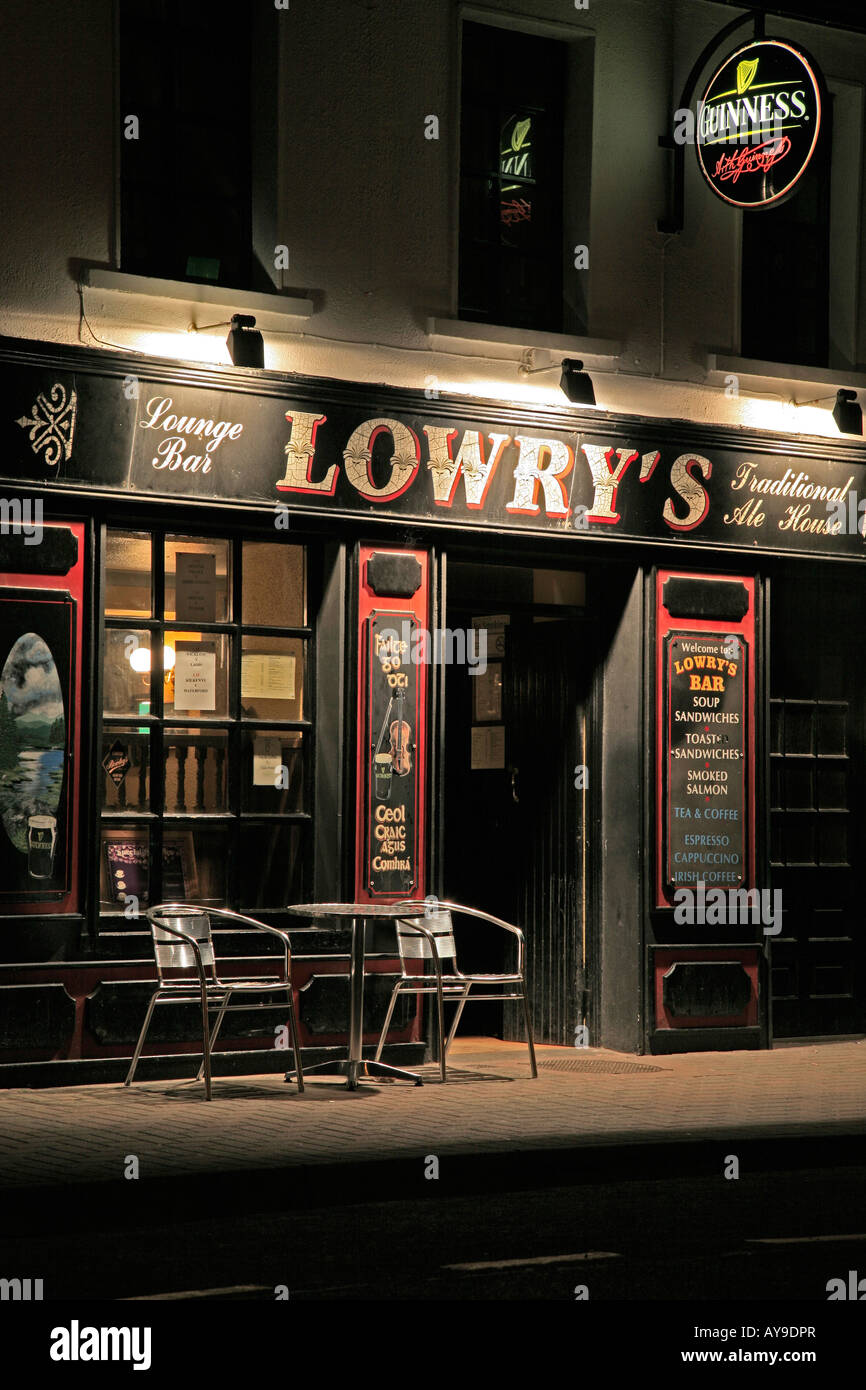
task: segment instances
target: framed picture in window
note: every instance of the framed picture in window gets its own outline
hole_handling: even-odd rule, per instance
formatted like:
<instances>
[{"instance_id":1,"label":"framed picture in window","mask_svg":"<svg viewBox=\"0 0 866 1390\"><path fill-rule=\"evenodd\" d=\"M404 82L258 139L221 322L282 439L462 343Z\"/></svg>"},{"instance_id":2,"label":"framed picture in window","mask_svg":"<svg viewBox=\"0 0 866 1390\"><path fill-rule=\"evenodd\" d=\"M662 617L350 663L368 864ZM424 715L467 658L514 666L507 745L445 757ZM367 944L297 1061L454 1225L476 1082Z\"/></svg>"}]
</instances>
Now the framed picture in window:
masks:
<instances>
[{"instance_id":1,"label":"framed picture in window","mask_svg":"<svg viewBox=\"0 0 866 1390\"><path fill-rule=\"evenodd\" d=\"M133 833L105 839L104 850L108 889L108 901L123 907L131 897L135 897L140 905L146 906L150 902L149 879L149 864L150 848L147 836ZM162 899L166 902L184 902L198 897L198 879L193 835L191 831L166 833L163 843L163 876Z\"/></svg>"},{"instance_id":2,"label":"framed picture in window","mask_svg":"<svg viewBox=\"0 0 866 1390\"><path fill-rule=\"evenodd\" d=\"M195 853L194 838L192 831L166 833L163 842L163 900L167 902L182 902L195 899L199 896L198 877Z\"/></svg>"},{"instance_id":3,"label":"framed picture in window","mask_svg":"<svg viewBox=\"0 0 866 1390\"><path fill-rule=\"evenodd\" d=\"M129 898L136 898L139 904L146 905L149 900L149 841L147 836L132 834L124 838L106 838L103 846L107 876L107 898L110 903L124 906Z\"/></svg>"}]
</instances>

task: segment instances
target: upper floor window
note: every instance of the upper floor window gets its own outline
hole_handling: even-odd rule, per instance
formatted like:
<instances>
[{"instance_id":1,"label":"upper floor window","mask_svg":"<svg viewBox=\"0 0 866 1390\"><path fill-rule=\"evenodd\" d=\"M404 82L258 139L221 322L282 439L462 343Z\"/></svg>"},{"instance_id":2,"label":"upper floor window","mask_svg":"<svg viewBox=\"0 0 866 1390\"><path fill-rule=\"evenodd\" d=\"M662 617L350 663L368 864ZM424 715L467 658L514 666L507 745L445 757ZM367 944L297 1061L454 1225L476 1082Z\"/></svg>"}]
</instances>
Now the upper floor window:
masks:
<instances>
[{"instance_id":1,"label":"upper floor window","mask_svg":"<svg viewBox=\"0 0 866 1390\"><path fill-rule=\"evenodd\" d=\"M460 205L459 312L463 319L530 329L559 331L576 326L564 322L563 287L563 157L568 45L554 40L466 21L463 26Z\"/></svg>"},{"instance_id":2,"label":"upper floor window","mask_svg":"<svg viewBox=\"0 0 866 1390\"><path fill-rule=\"evenodd\" d=\"M833 103L828 101L822 114L822 129L815 152L793 195L779 206L743 213L741 295L741 354L746 358L821 367L836 365L829 362L831 303L831 123Z\"/></svg>"},{"instance_id":3,"label":"upper floor window","mask_svg":"<svg viewBox=\"0 0 866 1390\"><path fill-rule=\"evenodd\" d=\"M125 0L119 7L121 131L121 267L127 272L174 280L191 280L248 289L251 284L251 194L250 105L251 27L249 6L238 3L194 3L184 0Z\"/></svg>"}]
</instances>

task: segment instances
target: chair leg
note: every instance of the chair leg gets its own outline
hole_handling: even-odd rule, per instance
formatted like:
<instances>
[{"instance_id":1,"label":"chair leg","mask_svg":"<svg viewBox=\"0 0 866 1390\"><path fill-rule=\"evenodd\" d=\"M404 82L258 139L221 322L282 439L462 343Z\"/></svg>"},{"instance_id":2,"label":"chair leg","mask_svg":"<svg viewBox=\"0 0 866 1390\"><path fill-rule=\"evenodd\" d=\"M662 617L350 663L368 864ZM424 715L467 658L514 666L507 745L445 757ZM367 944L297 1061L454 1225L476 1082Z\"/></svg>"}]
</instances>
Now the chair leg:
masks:
<instances>
[{"instance_id":1,"label":"chair leg","mask_svg":"<svg viewBox=\"0 0 866 1390\"><path fill-rule=\"evenodd\" d=\"M210 1041L207 992L204 981L202 981L201 986L202 1027L203 1035L203 1048L202 1067L204 1075L205 1089L205 1097L208 1102L212 1099Z\"/></svg>"},{"instance_id":2,"label":"chair leg","mask_svg":"<svg viewBox=\"0 0 866 1390\"><path fill-rule=\"evenodd\" d=\"M301 1062L297 1021L295 1015L293 992L292 987L288 985L287 990L289 1006L289 1026L294 1056L298 1093L304 1093L304 1083Z\"/></svg>"},{"instance_id":3,"label":"chair leg","mask_svg":"<svg viewBox=\"0 0 866 1390\"><path fill-rule=\"evenodd\" d=\"M132 1059L131 1064L123 1085L127 1087L131 1084L135 1073L156 1002L162 993L158 989L151 997L142 1029L140 1033Z\"/></svg>"},{"instance_id":4,"label":"chair leg","mask_svg":"<svg viewBox=\"0 0 866 1390\"><path fill-rule=\"evenodd\" d=\"M228 988L220 1007L218 1015L210 1035L210 1046L211 1052L215 1045L233 989ZM204 1059L203 1059L196 1076L195 1080L198 1081L202 1079L204 1071Z\"/></svg>"},{"instance_id":5,"label":"chair leg","mask_svg":"<svg viewBox=\"0 0 866 1390\"><path fill-rule=\"evenodd\" d=\"M521 986L524 991L521 996L530 1058L531 1070L531 1078L537 1078L537 1068L530 1013L528 1003L525 992L525 981L523 981Z\"/></svg>"},{"instance_id":6,"label":"chair leg","mask_svg":"<svg viewBox=\"0 0 866 1390\"><path fill-rule=\"evenodd\" d=\"M442 1083L446 1083L446 1060L447 1046L444 1025L444 1004L441 980L437 977L437 993L436 997L437 1007L437 1015L440 1059L440 1079Z\"/></svg>"},{"instance_id":7,"label":"chair leg","mask_svg":"<svg viewBox=\"0 0 866 1390\"><path fill-rule=\"evenodd\" d=\"M374 1057L374 1061L379 1061L386 1037L391 1021L402 981L398 980L393 989L385 1019Z\"/></svg>"},{"instance_id":8,"label":"chair leg","mask_svg":"<svg viewBox=\"0 0 866 1390\"><path fill-rule=\"evenodd\" d=\"M446 1054L451 1045L465 1005L468 999L469 993L471 986L471 982L465 986L463 995L458 1002L455 1014L445 1047Z\"/></svg>"}]
</instances>

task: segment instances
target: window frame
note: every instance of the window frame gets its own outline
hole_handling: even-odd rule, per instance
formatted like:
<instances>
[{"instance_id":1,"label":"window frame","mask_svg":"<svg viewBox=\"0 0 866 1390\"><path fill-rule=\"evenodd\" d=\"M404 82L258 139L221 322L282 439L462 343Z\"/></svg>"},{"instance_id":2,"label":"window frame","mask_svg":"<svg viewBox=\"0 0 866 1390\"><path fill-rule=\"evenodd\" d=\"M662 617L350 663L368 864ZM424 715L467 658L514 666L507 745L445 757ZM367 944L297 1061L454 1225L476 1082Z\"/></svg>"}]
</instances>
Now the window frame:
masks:
<instances>
[{"instance_id":1,"label":"window frame","mask_svg":"<svg viewBox=\"0 0 866 1390\"><path fill-rule=\"evenodd\" d=\"M116 930L126 924L123 905L113 909L102 899L103 830L146 828L149 839L148 904L163 900L163 846L165 838L200 827L226 827L228 834L225 901L218 904L264 917L282 913L285 902L256 908L245 901L239 851L245 826L297 826L303 838L299 851L305 890L311 887L315 781L316 636L315 623L316 603L311 584L312 548L305 540L277 541L258 532L207 524L182 515L120 525L104 519L99 524L99 586L101 599L97 627L97 747L100 751L109 735L134 723L149 729L150 784L147 810L104 808L102 781L93 808L96 831L94 839L95 869L93 877L97 934ZM231 574L229 619L193 624L198 633L229 636L227 714L191 715L165 710L163 658L150 662L149 714L111 713L104 709L103 683L106 632L138 630L151 633L151 651L160 650L164 634L191 629L190 620L165 619L165 539L177 536L228 543ZM306 643L302 684L302 719L248 717L241 713L241 661L244 636L296 638ZM245 541L297 546L304 551L306 611L303 625L243 623L243 549ZM226 730L225 786L226 811L166 811L166 729ZM242 809L242 771L245 736L250 731L299 732L303 735L302 810L268 812ZM151 539L151 615L106 615L106 540L108 532L147 533Z\"/></svg>"}]
</instances>

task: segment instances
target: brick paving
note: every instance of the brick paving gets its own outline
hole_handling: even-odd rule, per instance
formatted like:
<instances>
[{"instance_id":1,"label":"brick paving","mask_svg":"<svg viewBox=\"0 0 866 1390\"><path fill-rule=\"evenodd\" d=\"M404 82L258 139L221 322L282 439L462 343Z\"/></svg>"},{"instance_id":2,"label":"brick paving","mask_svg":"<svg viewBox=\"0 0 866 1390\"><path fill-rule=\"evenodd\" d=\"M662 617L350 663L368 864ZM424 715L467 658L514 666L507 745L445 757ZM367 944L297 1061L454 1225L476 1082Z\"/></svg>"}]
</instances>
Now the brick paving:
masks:
<instances>
[{"instance_id":1,"label":"brick paving","mask_svg":"<svg viewBox=\"0 0 866 1390\"><path fill-rule=\"evenodd\" d=\"M21 1190L120 1180L127 1154L138 1157L142 1177L213 1174L449 1154L472 1155L601 1146L866 1134L866 1040L783 1047L763 1052L701 1053L636 1058L598 1049L538 1048L539 1062L575 1063L586 1070L540 1068L537 1080L530 1079L525 1047L489 1039L458 1039L451 1053L451 1080L442 1087L435 1065L421 1068L425 1086L375 1082L349 1093L339 1078L310 1078L303 1096L278 1075L215 1078L213 1103L205 1103L201 1082L137 1082L131 1090L112 1085L0 1091L0 1188Z\"/></svg>"}]
</instances>

